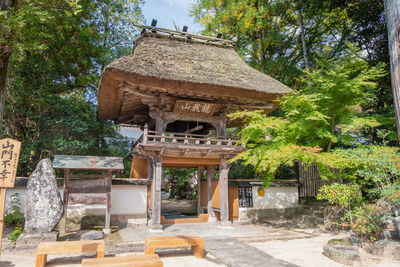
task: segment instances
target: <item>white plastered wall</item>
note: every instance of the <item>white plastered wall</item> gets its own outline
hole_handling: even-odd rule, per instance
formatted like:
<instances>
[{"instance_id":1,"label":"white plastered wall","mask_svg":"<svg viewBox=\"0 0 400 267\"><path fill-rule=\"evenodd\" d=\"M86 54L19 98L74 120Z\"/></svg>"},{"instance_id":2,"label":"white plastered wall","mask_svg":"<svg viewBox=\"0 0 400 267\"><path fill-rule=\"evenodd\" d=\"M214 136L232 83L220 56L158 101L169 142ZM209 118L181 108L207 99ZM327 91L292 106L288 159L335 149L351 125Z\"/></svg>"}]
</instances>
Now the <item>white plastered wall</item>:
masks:
<instances>
[{"instance_id":1,"label":"white plastered wall","mask_svg":"<svg viewBox=\"0 0 400 267\"><path fill-rule=\"evenodd\" d=\"M276 187L264 188L264 196L257 196L257 191L261 186L252 186L253 203L253 207L239 207L239 222L247 222L249 218L247 212L252 210L273 209L282 209L294 207L298 206L298 188L293 186L291 187L281 187L283 186Z\"/></svg>"},{"instance_id":2,"label":"white plastered wall","mask_svg":"<svg viewBox=\"0 0 400 267\"><path fill-rule=\"evenodd\" d=\"M298 187L272 187L264 189L264 196L257 196L257 190L261 187L255 186L252 187L253 201L253 209L278 209L294 207L298 205Z\"/></svg>"},{"instance_id":3,"label":"white plastered wall","mask_svg":"<svg viewBox=\"0 0 400 267\"><path fill-rule=\"evenodd\" d=\"M111 215L141 215L146 214L147 200L147 185L113 185L111 191ZM25 210L25 205L26 187L18 187L14 188L7 188L6 211L9 206L10 201L13 194L18 193L21 204L22 212L26 211ZM59 191L62 198L63 194L63 189L59 187Z\"/></svg>"}]
</instances>

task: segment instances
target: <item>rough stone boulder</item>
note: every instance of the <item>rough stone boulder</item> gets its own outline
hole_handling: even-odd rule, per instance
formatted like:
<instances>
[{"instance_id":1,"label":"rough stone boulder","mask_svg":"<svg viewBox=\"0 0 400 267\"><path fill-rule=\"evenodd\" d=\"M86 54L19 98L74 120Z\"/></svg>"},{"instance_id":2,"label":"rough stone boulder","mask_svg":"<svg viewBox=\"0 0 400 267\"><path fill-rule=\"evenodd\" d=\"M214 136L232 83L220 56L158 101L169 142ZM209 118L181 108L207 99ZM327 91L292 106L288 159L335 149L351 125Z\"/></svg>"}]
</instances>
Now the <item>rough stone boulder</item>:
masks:
<instances>
[{"instance_id":1,"label":"rough stone boulder","mask_svg":"<svg viewBox=\"0 0 400 267\"><path fill-rule=\"evenodd\" d=\"M346 265L352 265L359 266L361 262L361 257L359 253L357 248L352 246L336 245L332 245L328 244L323 247L323 254L333 260Z\"/></svg>"},{"instance_id":2,"label":"rough stone boulder","mask_svg":"<svg viewBox=\"0 0 400 267\"><path fill-rule=\"evenodd\" d=\"M379 240L374 243L363 243L362 246L368 253L379 256L383 257L386 259L399 261L400 259L400 242L398 242L391 240Z\"/></svg>"},{"instance_id":3,"label":"rough stone boulder","mask_svg":"<svg viewBox=\"0 0 400 267\"><path fill-rule=\"evenodd\" d=\"M40 233L47 233L52 231L62 217L63 211L63 207L61 197L57 187L54 170L52 167L52 163L50 159L42 159L39 163L29 179L27 186L25 213L25 232L29 234Z\"/></svg>"},{"instance_id":4,"label":"rough stone boulder","mask_svg":"<svg viewBox=\"0 0 400 267\"><path fill-rule=\"evenodd\" d=\"M81 235L81 239L84 240L100 240L104 238L104 235L102 231L89 231Z\"/></svg>"}]
</instances>

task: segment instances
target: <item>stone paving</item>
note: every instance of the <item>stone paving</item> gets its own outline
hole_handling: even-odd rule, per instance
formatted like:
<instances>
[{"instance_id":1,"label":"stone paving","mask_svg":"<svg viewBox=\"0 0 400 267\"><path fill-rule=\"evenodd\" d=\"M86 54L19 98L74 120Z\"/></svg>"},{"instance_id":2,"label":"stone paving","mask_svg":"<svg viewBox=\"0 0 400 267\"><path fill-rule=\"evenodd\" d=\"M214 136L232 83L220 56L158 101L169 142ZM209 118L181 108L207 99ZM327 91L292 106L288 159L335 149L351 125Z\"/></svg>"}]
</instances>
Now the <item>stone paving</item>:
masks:
<instances>
[{"instance_id":1,"label":"stone paving","mask_svg":"<svg viewBox=\"0 0 400 267\"><path fill-rule=\"evenodd\" d=\"M205 250L216 258L218 262L222 263L227 266L232 267L243 267L266 266L275 266L273 267L287 266L291 267L298 266L283 260L279 260L264 252L243 242L230 237L221 237L217 238L205 238Z\"/></svg>"},{"instance_id":2,"label":"stone paving","mask_svg":"<svg viewBox=\"0 0 400 267\"><path fill-rule=\"evenodd\" d=\"M143 251L144 245L144 237L148 236L167 235L197 235L205 239L205 250L208 255L212 255L217 263L232 267L241 266L245 267L260 266L298 266L282 260L276 259L267 253L245 243L248 242L261 242L267 240L284 240L308 238L312 237L312 234L299 231L273 228L262 225L250 225L234 224L231 226L221 226L217 223L193 223L189 224L182 224L170 225L164 226L163 232L151 232L145 227L138 227L122 229L109 237L109 242L107 246L110 253L116 253L126 251ZM163 249L158 250L163 252Z\"/></svg>"}]
</instances>

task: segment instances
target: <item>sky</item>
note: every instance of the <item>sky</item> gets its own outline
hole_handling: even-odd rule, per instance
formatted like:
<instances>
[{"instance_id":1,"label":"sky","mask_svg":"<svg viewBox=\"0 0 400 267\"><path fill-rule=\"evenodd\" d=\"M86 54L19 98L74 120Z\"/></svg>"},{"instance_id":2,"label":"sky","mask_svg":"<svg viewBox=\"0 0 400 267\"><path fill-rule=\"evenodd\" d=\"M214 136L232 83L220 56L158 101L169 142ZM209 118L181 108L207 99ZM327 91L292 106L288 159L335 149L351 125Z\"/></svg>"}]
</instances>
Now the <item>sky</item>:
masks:
<instances>
[{"instance_id":1,"label":"sky","mask_svg":"<svg viewBox=\"0 0 400 267\"><path fill-rule=\"evenodd\" d=\"M146 20L146 25L150 25L153 18L157 20L157 27L163 28L170 29L174 30L174 22L181 30L184 25L188 25L188 32L193 33L197 33L201 30L201 26L198 24L194 24L194 19L189 16L189 7L193 0L145 0L145 3L143 7L143 14Z\"/></svg>"}]
</instances>

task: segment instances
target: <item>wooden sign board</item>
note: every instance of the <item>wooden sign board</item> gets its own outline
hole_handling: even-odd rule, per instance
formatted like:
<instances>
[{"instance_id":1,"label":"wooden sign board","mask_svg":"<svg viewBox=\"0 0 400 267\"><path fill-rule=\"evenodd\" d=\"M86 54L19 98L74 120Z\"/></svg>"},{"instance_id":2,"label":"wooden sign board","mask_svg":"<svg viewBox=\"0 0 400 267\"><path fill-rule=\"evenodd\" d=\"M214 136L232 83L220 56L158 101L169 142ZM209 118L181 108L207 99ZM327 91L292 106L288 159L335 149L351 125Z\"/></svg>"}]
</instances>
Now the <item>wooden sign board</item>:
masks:
<instances>
[{"instance_id":1,"label":"wooden sign board","mask_svg":"<svg viewBox=\"0 0 400 267\"><path fill-rule=\"evenodd\" d=\"M0 140L0 188L6 188L14 187L14 185L17 169L20 152L21 142L8 138Z\"/></svg>"},{"instance_id":2,"label":"wooden sign board","mask_svg":"<svg viewBox=\"0 0 400 267\"><path fill-rule=\"evenodd\" d=\"M14 185L17 169L20 152L21 142L12 139L6 138L8 139L1 139L0 142L0 193L1 191L0 198L0 253L1 255L2 239L4 219L5 206L6 196L6 190L10 187L14 187Z\"/></svg>"},{"instance_id":3,"label":"wooden sign board","mask_svg":"<svg viewBox=\"0 0 400 267\"><path fill-rule=\"evenodd\" d=\"M200 114L205 115L212 116L217 106L217 104L210 103L204 102L200 102L181 100L177 100L174 107L174 113L183 113Z\"/></svg>"}]
</instances>

